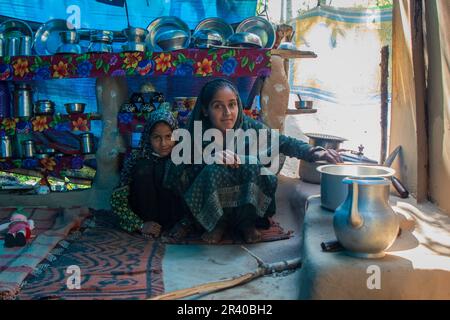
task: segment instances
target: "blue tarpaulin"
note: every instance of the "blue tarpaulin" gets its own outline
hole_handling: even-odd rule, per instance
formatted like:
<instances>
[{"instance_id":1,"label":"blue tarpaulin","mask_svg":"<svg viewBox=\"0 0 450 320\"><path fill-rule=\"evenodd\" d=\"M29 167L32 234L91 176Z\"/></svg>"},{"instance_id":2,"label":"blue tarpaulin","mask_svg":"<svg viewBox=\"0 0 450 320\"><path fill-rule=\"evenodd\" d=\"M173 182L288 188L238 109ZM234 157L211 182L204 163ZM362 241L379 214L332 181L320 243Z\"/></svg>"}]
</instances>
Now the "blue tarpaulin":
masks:
<instances>
[{"instance_id":1,"label":"blue tarpaulin","mask_svg":"<svg viewBox=\"0 0 450 320\"><path fill-rule=\"evenodd\" d=\"M127 27L126 12L124 7L110 5L93 0L0 0L0 15L36 22L45 22L52 19L68 19L79 10L80 16L80 28L86 28L113 30L121 30ZM250 16L255 15L257 0L127 0L130 24L136 27L147 27L150 22L158 17L172 15L179 17L193 29L199 21L207 17L219 16L230 23L237 23Z\"/></svg>"}]
</instances>

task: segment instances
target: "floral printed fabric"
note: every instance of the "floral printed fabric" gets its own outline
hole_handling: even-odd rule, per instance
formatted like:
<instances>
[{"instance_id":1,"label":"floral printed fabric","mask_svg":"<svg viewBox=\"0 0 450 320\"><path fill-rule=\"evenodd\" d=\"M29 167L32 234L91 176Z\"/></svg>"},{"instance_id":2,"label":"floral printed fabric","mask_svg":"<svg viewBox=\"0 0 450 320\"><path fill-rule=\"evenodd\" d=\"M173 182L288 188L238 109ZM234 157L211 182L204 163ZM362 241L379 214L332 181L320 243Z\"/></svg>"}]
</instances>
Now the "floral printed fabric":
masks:
<instances>
[{"instance_id":1,"label":"floral printed fabric","mask_svg":"<svg viewBox=\"0 0 450 320\"><path fill-rule=\"evenodd\" d=\"M79 78L113 76L147 76L170 75L203 77L212 76L217 77L266 76L270 75L270 49L185 49L176 51L159 53L147 52L101 53L69 54L62 54L50 56L6 57L0 58L0 80L40 80L70 78Z\"/></svg>"}]
</instances>

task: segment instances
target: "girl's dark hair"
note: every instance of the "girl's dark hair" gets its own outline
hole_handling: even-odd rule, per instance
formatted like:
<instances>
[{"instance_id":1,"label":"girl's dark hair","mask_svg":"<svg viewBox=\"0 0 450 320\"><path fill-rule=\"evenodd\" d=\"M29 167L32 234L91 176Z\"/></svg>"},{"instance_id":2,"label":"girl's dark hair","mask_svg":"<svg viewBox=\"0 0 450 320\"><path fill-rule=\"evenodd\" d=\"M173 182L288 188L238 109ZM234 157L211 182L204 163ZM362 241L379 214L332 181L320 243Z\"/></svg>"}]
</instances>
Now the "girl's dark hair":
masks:
<instances>
[{"instance_id":1,"label":"girl's dark hair","mask_svg":"<svg viewBox=\"0 0 450 320\"><path fill-rule=\"evenodd\" d=\"M217 92L221 89L228 88L236 95L239 111L238 117L236 121L235 127L241 124L242 118L242 103L240 98L239 93L235 85L231 81L224 79L214 79L203 86L197 99L195 107L191 115L188 126L190 130L193 130L194 121L203 121L206 125L206 130L210 125L209 119L204 116L203 111L206 110Z\"/></svg>"}]
</instances>

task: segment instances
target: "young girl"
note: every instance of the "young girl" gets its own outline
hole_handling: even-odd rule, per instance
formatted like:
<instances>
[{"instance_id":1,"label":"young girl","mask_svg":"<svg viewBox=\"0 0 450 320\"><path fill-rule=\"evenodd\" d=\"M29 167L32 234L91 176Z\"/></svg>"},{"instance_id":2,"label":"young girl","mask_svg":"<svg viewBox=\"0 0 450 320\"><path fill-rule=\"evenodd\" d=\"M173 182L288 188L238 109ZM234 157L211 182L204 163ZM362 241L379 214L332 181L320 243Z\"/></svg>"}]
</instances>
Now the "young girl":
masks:
<instances>
[{"instance_id":1,"label":"young girl","mask_svg":"<svg viewBox=\"0 0 450 320\"><path fill-rule=\"evenodd\" d=\"M120 227L129 232L138 231L151 238L158 238L163 231L170 231L168 236L178 238L185 236L190 231L189 211L182 198L162 185L164 175L170 162L170 155L175 142L171 140L172 131L177 128L177 123L171 112L163 108L152 113L144 128L141 138L139 148L132 153L125 163L121 175L120 188L114 191L112 197L112 207L119 219Z\"/></svg>"},{"instance_id":2,"label":"young girl","mask_svg":"<svg viewBox=\"0 0 450 320\"><path fill-rule=\"evenodd\" d=\"M259 163L252 164L239 160L246 158L236 154L234 149L219 152L224 164L189 164L171 165L164 183L169 188L182 195L195 219L206 230L202 238L209 243L216 243L220 241L227 228L240 233L246 242L255 242L260 240L261 235L256 226L261 223L268 227L268 218L276 213L275 195L277 184L277 177L272 174L262 175L260 170L268 170ZM234 84L224 79L215 79L203 87L191 115L188 129L194 137L194 121L201 121L203 131L211 128L218 129L225 136L227 129L257 129L268 129L265 125L244 115L241 100ZM302 141L283 135L279 135L279 152L285 155L311 161L322 159L331 162L339 162L340 158L337 153L312 146Z\"/></svg>"}]
</instances>

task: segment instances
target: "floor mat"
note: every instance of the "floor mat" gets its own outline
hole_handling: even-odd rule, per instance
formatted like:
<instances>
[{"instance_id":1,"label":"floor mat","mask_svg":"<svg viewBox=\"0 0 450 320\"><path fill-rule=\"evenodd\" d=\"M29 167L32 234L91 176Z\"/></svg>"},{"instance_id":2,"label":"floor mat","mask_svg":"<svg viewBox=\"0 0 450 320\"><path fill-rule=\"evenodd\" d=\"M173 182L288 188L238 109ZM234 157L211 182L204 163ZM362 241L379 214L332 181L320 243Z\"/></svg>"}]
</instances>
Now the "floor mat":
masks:
<instances>
[{"instance_id":1,"label":"floor mat","mask_svg":"<svg viewBox=\"0 0 450 320\"><path fill-rule=\"evenodd\" d=\"M96 219L96 226L85 231L78 241L74 242L61 256L38 276L28 279L18 298L23 300L28 299L128 299L143 299L164 293L162 269L162 260L164 253L164 245L159 242L154 242L136 235L129 234L121 231ZM76 275L80 276L80 289L73 288L76 283ZM72 270L79 270L79 274L75 273L68 274L67 270L71 266Z\"/></svg>"},{"instance_id":2,"label":"floor mat","mask_svg":"<svg viewBox=\"0 0 450 320\"><path fill-rule=\"evenodd\" d=\"M288 239L293 236L293 231L286 231L282 228L280 224L272 219L270 219L270 227L267 229L258 229L261 233L261 240L257 242L268 242ZM202 233L201 232L190 235L183 239L175 239L165 238L163 242L167 244L209 244L204 241L201 238ZM218 243L213 245L237 244L241 244L245 243L240 235L227 232L222 240Z\"/></svg>"},{"instance_id":3,"label":"floor mat","mask_svg":"<svg viewBox=\"0 0 450 320\"><path fill-rule=\"evenodd\" d=\"M67 238L70 232L80 227L82 223L90 214L88 208L78 207L64 209L58 208L23 208L22 212L26 214L28 218L33 219L36 227L32 232L36 237L31 239L25 247L20 247L8 248L4 247L4 240L0 240L0 299L9 299L14 298L19 291L23 281L36 267L40 263L49 256L50 252L62 241ZM8 222L10 216L17 208L0 208L0 223Z\"/></svg>"}]
</instances>

